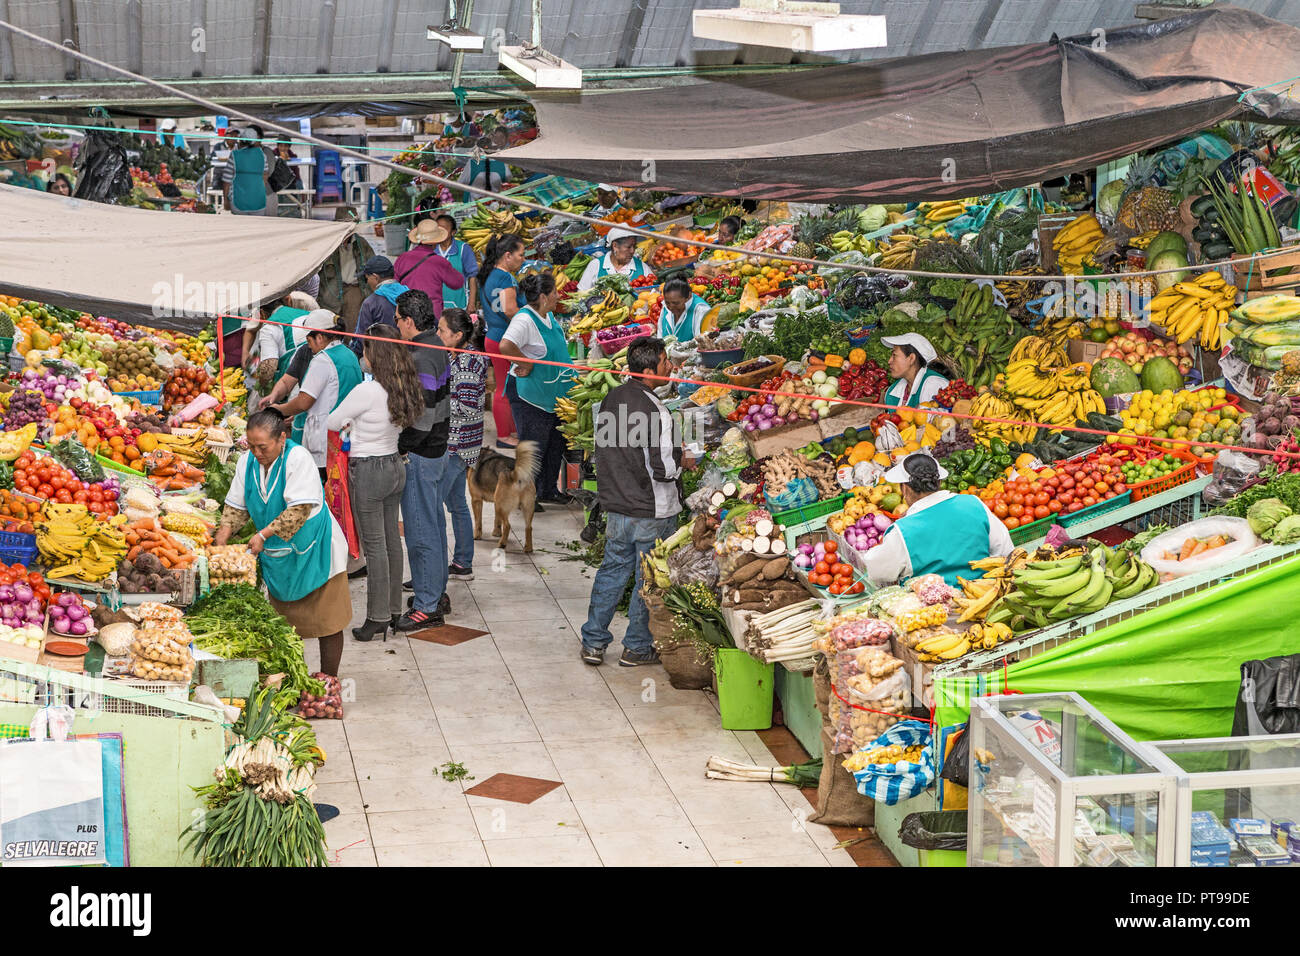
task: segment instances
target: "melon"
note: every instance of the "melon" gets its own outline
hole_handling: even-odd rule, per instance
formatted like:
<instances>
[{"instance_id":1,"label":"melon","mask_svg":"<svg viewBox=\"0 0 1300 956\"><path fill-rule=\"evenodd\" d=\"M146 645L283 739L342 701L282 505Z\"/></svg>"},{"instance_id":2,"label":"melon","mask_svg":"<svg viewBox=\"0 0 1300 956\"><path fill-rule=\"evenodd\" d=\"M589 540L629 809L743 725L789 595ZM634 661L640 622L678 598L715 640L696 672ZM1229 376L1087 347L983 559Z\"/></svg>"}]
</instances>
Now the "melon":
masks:
<instances>
[{"instance_id":1,"label":"melon","mask_svg":"<svg viewBox=\"0 0 1300 956\"><path fill-rule=\"evenodd\" d=\"M1188 262L1185 252L1181 252L1174 249L1166 249L1147 259L1146 268L1155 271L1167 269L1182 269L1182 271L1163 273L1154 276L1156 286L1158 290L1162 291L1187 278L1189 274L1186 270Z\"/></svg>"},{"instance_id":2,"label":"melon","mask_svg":"<svg viewBox=\"0 0 1300 956\"><path fill-rule=\"evenodd\" d=\"M1172 250L1181 254L1186 258L1187 252L1187 243L1182 235L1174 231L1167 230L1159 233L1151 240L1146 249L1146 258L1149 262L1165 250Z\"/></svg>"},{"instance_id":3,"label":"melon","mask_svg":"<svg viewBox=\"0 0 1300 956\"><path fill-rule=\"evenodd\" d=\"M1141 376L1141 387L1155 393L1167 390L1176 392L1183 387L1183 377L1178 368L1177 364L1165 357L1158 357L1147 360L1142 369Z\"/></svg>"},{"instance_id":4,"label":"melon","mask_svg":"<svg viewBox=\"0 0 1300 956\"><path fill-rule=\"evenodd\" d=\"M1093 364L1090 376L1090 386L1104 398L1139 391L1140 383L1138 377L1128 365L1116 358L1104 358Z\"/></svg>"}]
</instances>

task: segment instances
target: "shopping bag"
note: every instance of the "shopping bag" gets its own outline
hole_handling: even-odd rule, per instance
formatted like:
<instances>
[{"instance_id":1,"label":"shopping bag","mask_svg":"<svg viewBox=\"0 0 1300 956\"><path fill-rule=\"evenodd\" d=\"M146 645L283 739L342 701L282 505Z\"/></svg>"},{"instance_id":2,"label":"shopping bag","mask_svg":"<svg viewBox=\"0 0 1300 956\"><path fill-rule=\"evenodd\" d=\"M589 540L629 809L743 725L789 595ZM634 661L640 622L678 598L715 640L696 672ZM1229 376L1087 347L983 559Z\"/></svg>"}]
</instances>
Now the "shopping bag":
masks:
<instances>
[{"instance_id":1,"label":"shopping bag","mask_svg":"<svg viewBox=\"0 0 1300 956\"><path fill-rule=\"evenodd\" d=\"M905 720L894 725L863 750L869 750L894 745L907 747L918 744L927 745L919 761L901 761L889 764L871 764L854 773L859 793L872 798L879 803L893 805L916 796L923 792L935 779L935 768L932 750L929 746L932 738L928 724L915 720Z\"/></svg>"},{"instance_id":2,"label":"shopping bag","mask_svg":"<svg viewBox=\"0 0 1300 956\"><path fill-rule=\"evenodd\" d=\"M92 739L44 740L16 739L0 743L0 862L5 866L52 865L106 865L103 755L100 741Z\"/></svg>"},{"instance_id":3,"label":"shopping bag","mask_svg":"<svg viewBox=\"0 0 1300 956\"><path fill-rule=\"evenodd\" d=\"M355 559L360 556L359 540L351 506L348 482L348 453L343 450L341 437L338 432L328 431L326 474L324 490L326 505L344 531L350 556Z\"/></svg>"}]
</instances>

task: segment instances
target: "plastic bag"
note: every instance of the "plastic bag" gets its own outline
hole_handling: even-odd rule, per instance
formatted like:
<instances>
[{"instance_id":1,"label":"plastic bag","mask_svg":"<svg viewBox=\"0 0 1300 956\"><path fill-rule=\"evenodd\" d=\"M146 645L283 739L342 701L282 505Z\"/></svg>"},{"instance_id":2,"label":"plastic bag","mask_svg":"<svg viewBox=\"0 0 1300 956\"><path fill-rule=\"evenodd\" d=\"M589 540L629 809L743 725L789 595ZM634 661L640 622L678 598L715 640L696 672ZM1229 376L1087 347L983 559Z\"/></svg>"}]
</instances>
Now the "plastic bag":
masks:
<instances>
[{"instance_id":1,"label":"plastic bag","mask_svg":"<svg viewBox=\"0 0 1300 956\"><path fill-rule=\"evenodd\" d=\"M92 130L87 132L79 148L76 161L77 181L74 198L111 204L132 191L129 158L119 135Z\"/></svg>"},{"instance_id":2,"label":"plastic bag","mask_svg":"<svg viewBox=\"0 0 1300 956\"><path fill-rule=\"evenodd\" d=\"M958 737L944 760L940 776L945 780L963 787L969 787L969 724L963 730L959 731Z\"/></svg>"},{"instance_id":3,"label":"plastic bag","mask_svg":"<svg viewBox=\"0 0 1300 956\"><path fill-rule=\"evenodd\" d=\"M899 833L900 840L909 847L930 851L943 850L965 851L967 847L967 810L950 810L908 814L902 822Z\"/></svg>"},{"instance_id":4,"label":"plastic bag","mask_svg":"<svg viewBox=\"0 0 1300 956\"><path fill-rule=\"evenodd\" d=\"M764 489L764 497L773 512L785 511L818 501L819 495L816 484L811 478L799 477L788 482L784 491L778 494L772 494Z\"/></svg>"},{"instance_id":5,"label":"plastic bag","mask_svg":"<svg viewBox=\"0 0 1300 956\"><path fill-rule=\"evenodd\" d=\"M1233 498L1258 477L1261 467L1258 460L1246 454L1224 450L1217 455L1213 468L1211 481L1202 492L1203 503L1208 507L1218 507Z\"/></svg>"},{"instance_id":6,"label":"plastic bag","mask_svg":"<svg viewBox=\"0 0 1300 956\"><path fill-rule=\"evenodd\" d=\"M719 578L719 569L715 554L712 549L702 551L687 546L679 548L668 555L667 560L670 582L675 585L684 585L693 581L701 582L714 589L717 585Z\"/></svg>"},{"instance_id":7,"label":"plastic bag","mask_svg":"<svg viewBox=\"0 0 1300 956\"><path fill-rule=\"evenodd\" d=\"M1209 517L1185 524L1164 533L1150 541L1141 553L1141 558L1161 575L1184 576L1223 565L1260 546L1261 542L1251 529L1245 518ZM1232 539L1227 544L1205 551L1181 561L1165 558L1166 552L1176 554L1188 538L1204 539L1220 535Z\"/></svg>"},{"instance_id":8,"label":"plastic bag","mask_svg":"<svg viewBox=\"0 0 1300 956\"><path fill-rule=\"evenodd\" d=\"M1235 707L1232 730L1232 736L1251 736L1300 733L1300 655L1290 655L1246 661L1241 664L1241 683Z\"/></svg>"},{"instance_id":9,"label":"plastic bag","mask_svg":"<svg viewBox=\"0 0 1300 956\"><path fill-rule=\"evenodd\" d=\"M94 482L103 481L105 477L104 469L75 436L69 436L63 440L50 445L49 450L56 460L71 471L83 482Z\"/></svg>"},{"instance_id":10,"label":"plastic bag","mask_svg":"<svg viewBox=\"0 0 1300 956\"><path fill-rule=\"evenodd\" d=\"M742 468L749 464L751 460L748 444L745 440L744 433L741 429L733 427L726 432L718 448L711 456L711 460L722 469L733 470Z\"/></svg>"},{"instance_id":11,"label":"plastic bag","mask_svg":"<svg viewBox=\"0 0 1300 956\"><path fill-rule=\"evenodd\" d=\"M299 702L295 710L298 715L310 719L315 718L344 719L341 695L341 683L337 677L319 672L309 675L314 679L322 682L325 687L325 695L317 696L304 691L300 695Z\"/></svg>"},{"instance_id":12,"label":"plastic bag","mask_svg":"<svg viewBox=\"0 0 1300 956\"><path fill-rule=\"evenodd\" d=\"M928 725L916 720L907 720L896 724L871 743L867 750L892 746L908 747L918 745L925 747L916 761L903 761L885 764L870 764L854 773L859 792L887 805L893 805L916 796L926 789L935 779L934 761Z\"/></svg>"}]
</instances>

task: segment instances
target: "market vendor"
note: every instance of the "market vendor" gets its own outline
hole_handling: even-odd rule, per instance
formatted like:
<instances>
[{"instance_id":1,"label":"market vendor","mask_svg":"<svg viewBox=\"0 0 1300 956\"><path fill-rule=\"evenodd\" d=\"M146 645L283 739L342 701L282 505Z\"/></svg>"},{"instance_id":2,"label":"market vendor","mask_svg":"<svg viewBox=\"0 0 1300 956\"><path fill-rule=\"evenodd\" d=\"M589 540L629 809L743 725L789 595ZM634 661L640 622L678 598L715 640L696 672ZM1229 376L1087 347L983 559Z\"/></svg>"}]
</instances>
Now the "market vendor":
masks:
<instances>
[{"instance_id":1,"label":"market vendor","mask_svg":"<svg viewBox=\"0 0 1300 956\"><path fill-rule=\"evenodd\" d=\"M320 639L321 672L337 677L343 646L343 630L353 617L347 574L347 544L342 530L325 505L323 488L313 458L303 447L288 439L288 422L277 411L267 409L250 416L246 433L249 450L238 459L214 542L224 546L250 519L257 530L247 546L257 556L272 604L304 639Z\"/></svg>"},{"instance_id":2,"label":"market vendor","mask_svg":"<svg viewBox=\"0 0 1300 956\"><path fill-rule=\"evenodd\" d=\"M606 218L622 206L617 188L605 183L601 183L596 186L597 204L587 214L595 218Z\"/></svg>"},{"instance_id":3,"label":"market vendor","mask_svg":"<svg viewBox=\"0 0 1300 956\"><path fill-rule=\"evenodd\" d=\"M716 242L717 244L730 246L734 244L737 237L743 227L743 221L739 216L731 215L720 220L714 235L710 237L710 241Z\"/></svg>"},{"instance_id":4,"label":"market vendor","mask_svg":"<svg viewBox=\"0 0 1300 956\"><path fill-rule=\"evenodd\" d=\"M956 586L958 575L970 575L970 562L993 556L1006 556L1014 549L1009 532L978 496L961 494L940 490L940 483L948 474L935 459L926 453L912 453L884 474L885 480L899 485L908 512L888 528L879 545L866 552L866 569L872 583L880 587L902 582L915 576L931 573L939 574L951 586Z\"/></svg>"},{"instance_id":5,"label":"market vendor","mask_svg":"<svg viewBox=\"0 0 1300 956\"><path fill-rule=\"evenodd\" d=\"M949 384L948 378L928 367L937 359L937 352L928 339L917 333L882 338L883 345L893 347L888 363L888 371L894 379L884 394L884 401L886 405L916 408L925 403L935 401L937 394Z\"/></svg>"},{"instance_id":6,"label":"market vendor","mask_svg":"<svg viewBox=\"0 0 1300 956\"><path fill-rule=\"evenodd\" d=\"M703 331L702 325L705 315L712 309L708 302L692 291L689 284L681 278L674 278L665 282L662 290L663 302L656 335L661 338L674 338L680 343L690 342Z\"/></svg>"},{"instance_id":7,"label":"market vendor","mask_svg":"<svg viewBox=\"0 0 1300 956\"><path fill-rule=\"evenodd\" d=\"M638 236L627 230L613 227L608 234L609 252L595 258L588 264L577 285L580 292L590 290L601 277L617 273L624 276L630 281L647 274L651 271L641 259L634 254Z\"/></svg>"}]
</instances>

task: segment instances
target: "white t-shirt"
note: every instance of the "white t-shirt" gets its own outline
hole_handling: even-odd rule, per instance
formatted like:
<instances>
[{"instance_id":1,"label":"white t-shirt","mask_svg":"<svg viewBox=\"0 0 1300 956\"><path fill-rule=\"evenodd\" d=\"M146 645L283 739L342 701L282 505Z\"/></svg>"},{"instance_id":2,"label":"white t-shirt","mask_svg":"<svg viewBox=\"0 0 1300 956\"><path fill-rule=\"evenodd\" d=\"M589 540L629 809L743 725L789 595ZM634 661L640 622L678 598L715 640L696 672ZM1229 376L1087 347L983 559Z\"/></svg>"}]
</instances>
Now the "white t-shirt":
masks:
<instances>
[{"instance_id":1,"label":"white t-shirt","mask_svg":"<svg viewBox=\"0 0 1300 956\"><path fill-rule=\"evenodd\" d=\"M307 411L303 434L303 446L310 452L318 467L325 467L328 447L328 417L338 399L339 383L337 371L333 361L327 353L334 348L348 348L344 343L335 342L314 356L300 385L299 391L313 397L315 401Z\"/></svg>"},{"instance_id":2,"label":"white t-shirt","mask_svg":"<svg viewBox=\"0 0 1300 956\"><path fill-rule=\"evenodd\" d=\"M512 318L502 340L513 342L526 359L544 359L548 350L541 331L538 327L536 313L521 308ZM549 314L540 320L548 330L553 324L553 319ZM512 363L510 372L514 371L515 367Z\"/></svg>"},{"instance_id":3,"label":"white t-shirt","mask_svg":"<svg viewBox=\"0 0 1300 956\"><path fill-rule=\"evenodd\" d=\"M324 493L316 467L310 454L299 445L290 451L285 462L285 482L283 492L286 507L301 504L313 504L309 518L317 515L324 506ZM347 570L348 550L346 536L332 514L328 514L331 530L329 578ZM225 501L225 505L247 511L246 500L245 474L251 453L246 451L239 459ZM264 481L268 476L268 470L255 462Z\"/></svg>"},{"instance_id":4,"label":"white t-shirt","mask_svg":"<svg viewBox=\"0 0 1300 956\"><path fill-rule=\"evenodd\" d=\"M607 274L614 273L630 277L637 267L638 257L634 255L625 266L619 267L614 263L610 253L606 253L601 256L594 257L587 265L579 281L578 286L579 291L587 291L593 288L598 278L602 262Z\"/></svg>"},{"instance_id":5,"label":"white t-shirt","mask_svg":"<svg viewBox=\"0 0 1300 956\"><path fill-rule=\"evenodd\" d=\"M259 328L255 346L260 362L269 360L278 361L285 352L284 343L285 326L277 324L262 323ZM289 329L294 350L306 342L307 330L294 327Z\"/></svg>"},{"instance_id":6,"label":"white t-shirt","mask_svg":"<svg viewBox=\"0 0 1300 956\"><path fill-rule=\"evenodd\" d=\"M936 400L938 393L944 389L949 383L945 377L937 373L931 372L927 375L925 370L920 370L917 377L924 375L925 379L920 388L918 403L922 404ZM908 386L906 380L900 378L894 381L886 391L885 404L901 405L909 401L911 396L904 397L904 393Z\"/></svg>"},{"instance_id":7,"label":"white t-shirt","mask_svg":"<svg viewBox=\"0 0 1300 956\"><path fill-rule=\"evenodd\" d=\"M367 380L356 386L328 416L327 429L340 432L350 429L350 458L376 457L397 454L399 429L393 423L389 413L387 392L377 381Z\"/></svg>"},{"instance_id":8,"label":"white t-shirt","mask_svg":"<svg viewBox=\"0 0 1300 956\"><path fill-rule=\"evenodd\" d=\"M902 533L892 526L877 545L866 553L867 572L872 583L879 587L891 585L911 577L913 573L912 561ZM989 556L1003 557L1010 554L1014 548L1008 528L989 510ZM907 514L914 514L958 496L956 493L942 490L931 494L913 504Z\"/></svg>"}]
</instances>

